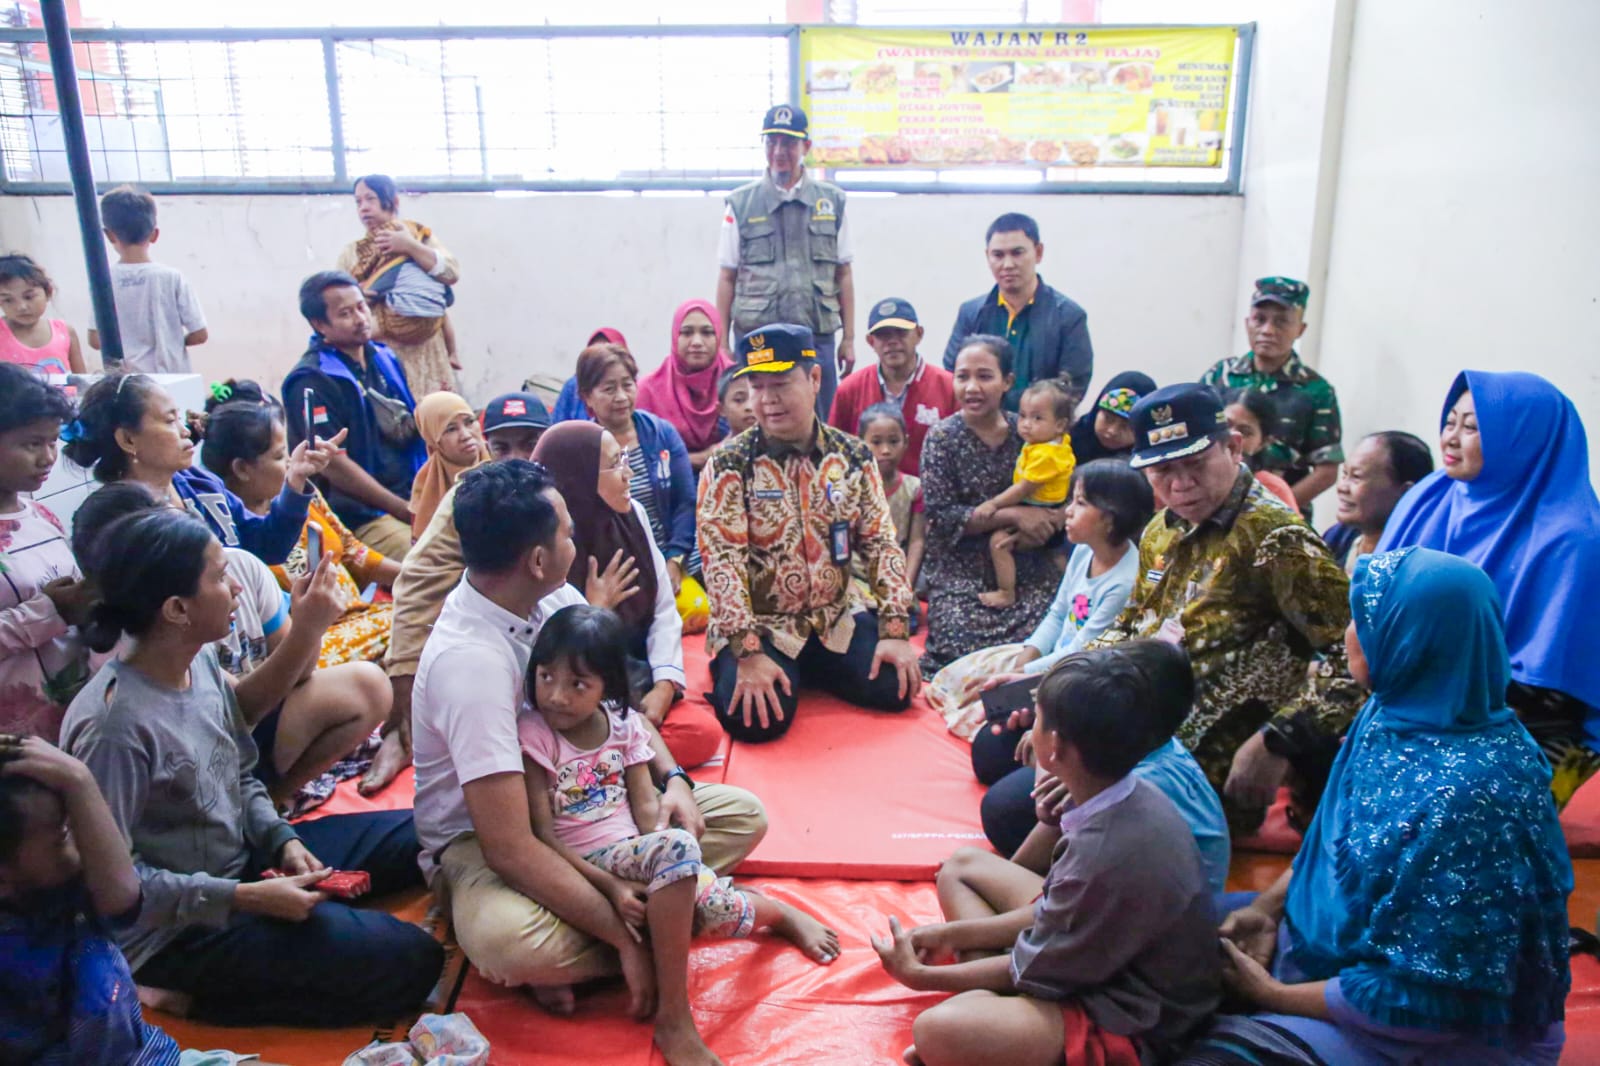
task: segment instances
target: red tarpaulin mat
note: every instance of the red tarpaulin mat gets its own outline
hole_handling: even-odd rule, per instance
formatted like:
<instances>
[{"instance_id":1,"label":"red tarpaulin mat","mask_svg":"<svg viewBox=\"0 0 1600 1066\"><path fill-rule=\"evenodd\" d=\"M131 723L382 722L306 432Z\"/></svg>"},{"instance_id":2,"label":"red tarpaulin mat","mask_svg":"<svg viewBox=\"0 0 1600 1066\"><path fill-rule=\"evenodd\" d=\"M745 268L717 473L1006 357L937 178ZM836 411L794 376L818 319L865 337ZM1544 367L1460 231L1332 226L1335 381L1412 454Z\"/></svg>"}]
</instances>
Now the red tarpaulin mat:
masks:
<instances>
[{"instance_id":1,"label":"red tarpaulin mat","mask_svg":"<svg viewBox=\"0 0 1600 1066\"><path fill-rule=\"evenodd\" d=\"M1571 854L1575 857L1593 858L1600 857L1600 775L1596 775L1577 790L1562 813L1561 823ZM1600 1063L1600 1054L1593 1061Z\"/></svg>"},{"instance_id":2,"label":"red tarpaulin mat","mask_svg":"<svg viewBox=\"0 0 1600 1066\"><path fill-rule=\"evenodd\" d=\"M830 967L818 967L784 942L763 935L747 941L697 941L691 956L691 994L698 1024L710 1044L731 1066L785 1066L816 1063L897 1064L915 1015L942 997L905 990L884 975L867 938L884 933L888 913L914 924L940 919L933 884L829 880L754 879L750 885L819 916L841 935L842 956ZM660 1066L652 1052L649 1026L626 1020L626 995L619 986L584 989L575 1017L557 1020L534 1006L524 992L497 987L470 970L455 1003L492 1042L492 1063L508 1066L551 1066L590 1062L630 1066ZM147 1010L147 1019L169 1031L184 1046L260 1053L266 1061L301 1066L334 1066L375 1036L370 1029L302 1030L287 1028L238 1029L199 1025ZM1600 1064L1600 961L1580 955L1573 959L1564 1065ZM1282 855L1235 856L1229 889L1266 888L1289 862ZM1600 861L1579 861L1571 911L1575 923L1590 927L1600 898ZM421 919L426 899L418 892L390 908L408 919Z\"/></svg>"},{"instance_id":3,"label":"red tarpaulin mat","mask_svg":"<svg viewBox=\"0 0 1600 1066\"><path fill-rule=\"evenodd\" d=\"M1262 824L1254 834L1246 837L1235 837L1232 847L1236 851L1258 852L1291 855L1298 851L1303 837L1289 825L1288 818L1289 790L1281 787L1274 803L1268 810Z\"/></svg>"},{"instance_id":4,"label":"red tarpaulin mat","mask_svg":"<svg viewBox=\"0 0 1600 1066\"><path fill-rule=\"evenodd\" d=\"M969 743L950 734L942 718L919 697L904 714L866 711L809 689L802 693L795 722L785 737L764 745L732 744L725 781L756 793L766 806L769 822L767 837L738 871L745 875L906 880L930 880L940 863L962 844L986 846L978 814L983 790L972 774Z\"/></svg>"},{"instance_id":5,"label":"red tarpaulin mat","mask_svg":"<svg viewBox=\"0 0 1600 1066\"><path fill-rule=\"evenodd\" d=\"M786 942L763 934L744 941L698 940L691 955L690 992L697 1024L710 1047L730 1066L810 1066L818 1062L861 1064L896 1063L909 1041L914 1017L944 997L912 992L886 976L867 938L887 932L887 914L917 924L940 920L933 884L826 880L811 881L758 879L751 886L816 915L840 933L841 956L828 967L813 963ZM619 985L581 993L575 1017L556 1020L532 1005L524 993L492 985L472 971L456 1003L491 1041L495 1066L553 1066L587 1062L632 1066L659 1066L663 1061L650 1044L650 1026L625 1019L626 991Z\"/></svg>"},{"instance_id":6,"label":"red tarpaulin mat","mask_svg":"<svg viewBox=\"0 0 1600 1066\"><path fill-rule=\"evenodd\" d=\"M415 771L408 765L386 788L371 796L364 796L358 790L359 777L347 779L339 783L327 801L304 815L292 820L296 822L311 821L331 815L354 814L403 809L410 810L414 806L415 788Z\"/></svg>"}]
</instances>

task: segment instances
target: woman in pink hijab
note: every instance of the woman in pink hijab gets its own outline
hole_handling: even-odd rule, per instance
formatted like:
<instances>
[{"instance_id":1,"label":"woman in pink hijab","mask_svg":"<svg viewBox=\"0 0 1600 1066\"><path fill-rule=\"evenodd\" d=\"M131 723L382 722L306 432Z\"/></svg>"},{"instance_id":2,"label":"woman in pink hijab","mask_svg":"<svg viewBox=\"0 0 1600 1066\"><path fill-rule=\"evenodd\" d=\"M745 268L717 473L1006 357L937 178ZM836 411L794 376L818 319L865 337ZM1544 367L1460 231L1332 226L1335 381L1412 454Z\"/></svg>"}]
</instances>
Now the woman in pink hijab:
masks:
<instances>
[{"instance_id":1,"label":"woman in pink hijab","mask_svg":"<svg viewBox=\"0 0 1600 1066\"><path fill-rule=\"evenodd\" d=\"M726 433L719 417L718 380L732 362L719 348L717 339L721 332L721 320L712 302L695 298L680 305L673 317L671 353L659 368L638 381L637 407L667 420L679 431L689 452L692 465L697 472Z\"/></svg>"}]
</instances>

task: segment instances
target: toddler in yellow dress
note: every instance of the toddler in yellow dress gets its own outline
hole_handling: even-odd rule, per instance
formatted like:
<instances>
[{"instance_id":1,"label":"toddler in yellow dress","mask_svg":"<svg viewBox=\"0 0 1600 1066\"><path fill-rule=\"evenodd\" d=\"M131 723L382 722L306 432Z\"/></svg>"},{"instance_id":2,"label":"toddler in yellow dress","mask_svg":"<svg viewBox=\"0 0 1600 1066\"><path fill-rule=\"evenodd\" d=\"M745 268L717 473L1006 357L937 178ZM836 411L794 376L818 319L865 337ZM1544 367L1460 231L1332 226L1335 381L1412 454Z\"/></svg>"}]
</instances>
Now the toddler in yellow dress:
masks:
<instances>
[{"instance_id":1,"label":"toddler in yellow dress","mask_svg":"<svg viewBox=\"0 0 1600 1066\"><path fill-rule=\"evenodd\" d=\"M1066 504L1075 459L1069 436L1074 403L1065 383L1053 377L1034 382L1020 395L1017 430L1025 442L1014 469L1012 486L974 509L974 518L990 519L1006 508L1019 505L1059 508ZM1016 565L1013 552L1018 533L1014 526L1002 525L991 533L990 548L997 588L979 595L980 603L992 608L1004 608L1015 604Z\"/></svg>"}]
</instances>

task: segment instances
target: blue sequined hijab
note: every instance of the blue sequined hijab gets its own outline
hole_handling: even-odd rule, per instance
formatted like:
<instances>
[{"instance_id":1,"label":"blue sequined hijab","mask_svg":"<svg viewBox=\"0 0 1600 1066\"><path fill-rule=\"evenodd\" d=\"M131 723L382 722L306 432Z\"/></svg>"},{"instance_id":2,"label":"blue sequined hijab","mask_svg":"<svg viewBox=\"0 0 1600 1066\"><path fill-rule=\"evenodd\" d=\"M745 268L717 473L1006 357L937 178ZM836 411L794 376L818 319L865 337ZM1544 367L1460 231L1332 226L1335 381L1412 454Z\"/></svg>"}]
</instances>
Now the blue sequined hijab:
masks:
<instances>
[{"instance_id":1,"label":"blue sequined hijab","mask_svg":"<svg viewBox=\"0 0 1600 1066\"><path fill-rule=\"evenodd\" d=\"M1489 1037L1533 1033L1562 1018L1569 984L1566 901L1573 884L1571 866L1551 796L1549 764L1504 702L1510 671L1498 596L1490 579L1476 565L1438 551L1410 548L1361 559L1350 591L1354 621L1374 691L1350 729L1294 866L1286 908L1291 961L1312 980L1339 979L1343 996L1359 1010L1382 1024Z\"/></svg>"}]
</instances>

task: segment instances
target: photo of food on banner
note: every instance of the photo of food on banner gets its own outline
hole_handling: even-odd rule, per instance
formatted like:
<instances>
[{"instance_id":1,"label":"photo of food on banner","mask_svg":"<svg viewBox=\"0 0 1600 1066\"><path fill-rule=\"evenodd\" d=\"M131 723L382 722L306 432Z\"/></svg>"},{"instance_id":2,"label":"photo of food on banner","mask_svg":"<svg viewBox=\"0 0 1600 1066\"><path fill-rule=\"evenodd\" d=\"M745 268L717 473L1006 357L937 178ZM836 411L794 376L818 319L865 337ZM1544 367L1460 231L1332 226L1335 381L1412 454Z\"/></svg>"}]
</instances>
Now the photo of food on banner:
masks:
<instances>
[{"instance_id":1,"label":"photo of food on banner","mask_svg":"<svg viewBox=\"0 0 1600 1066\"><path fill-rule=\"evenodd\" d=\"M967 79L974 91L981 93L995 93L1008 92L1011 84L1015 79L1015 64L1006 62L974 63L967 67Z\"/></svg>"},{"instance_id":2,"label":"photo of food on banner","mask_svg":"<svg viewBox=\"0 0 1600 1066\"><path fill-rule=\"evenodd\" d=\"M1064 180L1068 168L1220 165L1234 43L1232 27L1091 33L1087 31L894 31L833 28L802 33L802 52L807 93L817 97L810 162L819 167L1044 167L1046 180Z\"/></svg>"}]
</instances>

